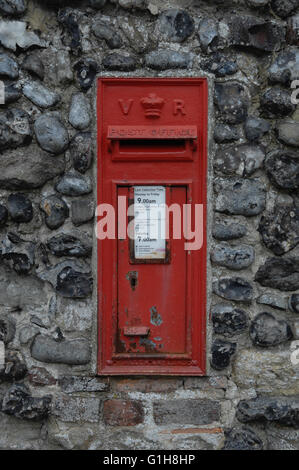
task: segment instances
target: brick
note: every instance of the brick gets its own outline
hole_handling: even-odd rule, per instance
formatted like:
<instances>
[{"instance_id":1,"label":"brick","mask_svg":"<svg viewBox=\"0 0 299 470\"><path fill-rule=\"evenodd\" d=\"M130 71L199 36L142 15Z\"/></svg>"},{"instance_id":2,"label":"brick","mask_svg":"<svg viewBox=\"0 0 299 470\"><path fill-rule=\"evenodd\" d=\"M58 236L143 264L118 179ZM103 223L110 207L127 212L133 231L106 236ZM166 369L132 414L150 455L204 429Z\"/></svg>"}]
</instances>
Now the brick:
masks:
<instances>
[{"instance_id":1,"label":"brick","mask_svg":"<svg viewBox=\"0 0 299 470\"><path fill-rule=\"evenodd\" d=\"M120 400L116 399L112 399L110 400L106 400L104 403L103 415L105 423L112 426L133 426L142 423L144 419L144 413L141 401Z\"/></svg>"},{"instance_id":2,"label":"brick","mask_svg":"<svg viewBox=\"0 0 299 470\"><path fill-rule=\"evenodd\" d=\"M217 401L206 399L179 399L177 400L166 400L154 402L154 419L156 424L161 425L177 424L204 425L220 420L220 403Z\"/></svg>"},{"instance_id":3,"label":"brick","mask_svg":"<svg viewBox=\"0 0 299 470\"><path fill-rule=\"evenodd\" d=\"M155 393L175 391L183 386L183 380L175 378L158 379L154 378L138 379L117 379L113 378L115 379L111 379L111 385L112 389L117 391L124 392L130 392L135 391L148 393L149 392Z\"/></svg>"}]
</instances>

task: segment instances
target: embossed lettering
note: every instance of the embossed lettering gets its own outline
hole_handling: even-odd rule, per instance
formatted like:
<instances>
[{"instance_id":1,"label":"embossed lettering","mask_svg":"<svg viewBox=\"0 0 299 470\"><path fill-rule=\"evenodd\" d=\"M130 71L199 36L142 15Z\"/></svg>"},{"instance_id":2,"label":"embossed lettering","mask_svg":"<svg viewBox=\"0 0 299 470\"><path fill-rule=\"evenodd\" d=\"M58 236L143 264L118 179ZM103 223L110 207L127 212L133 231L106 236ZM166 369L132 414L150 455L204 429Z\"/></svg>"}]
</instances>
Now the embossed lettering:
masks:
<instances>
[{"instance_id":1,"label":"embossed lettering","mask_svg":"<svg viewBox=\"0 0 299 470\"><path fill-rule=\"evenodd\" d=\"M130 99L126 101L122 100L124 99L119 99L118 101L121 109L124 115L128 115L130 111L134 101L133 99Z\"/></svg>"},{"instance_id":2,"label":"embossed lettering","mask_svg":"<svg viewBox=\"0 0 299 470\"><path fill-rule=\"evenodd\" d=\"M184 115L182 116L186 115L185 107L185 103L184 100L180 99L175 99L173 103L173 113L175 116L179 114Z\"/></svg>"}]
</instances>

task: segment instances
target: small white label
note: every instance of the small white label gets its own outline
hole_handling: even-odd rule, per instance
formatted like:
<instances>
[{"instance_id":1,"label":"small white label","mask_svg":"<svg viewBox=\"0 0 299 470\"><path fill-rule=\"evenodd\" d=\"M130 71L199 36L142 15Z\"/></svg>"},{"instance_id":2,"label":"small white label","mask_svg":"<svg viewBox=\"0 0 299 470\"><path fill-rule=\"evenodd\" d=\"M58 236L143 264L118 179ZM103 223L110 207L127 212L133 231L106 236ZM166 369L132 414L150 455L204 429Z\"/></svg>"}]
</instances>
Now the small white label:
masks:
<instances>
[{"instance_id":1,"label":"small white label","mask_svg":"<svg viewBox=\"0 0 299 470\"><path fill-rule=\"evenodd\" d=\"M135 259L165 259L166 255L166 242L165 238L166 226L166 212L165 208L166 198L166 191L164 186L134 186L134 225Z\"/></svg>"}]
</instances>

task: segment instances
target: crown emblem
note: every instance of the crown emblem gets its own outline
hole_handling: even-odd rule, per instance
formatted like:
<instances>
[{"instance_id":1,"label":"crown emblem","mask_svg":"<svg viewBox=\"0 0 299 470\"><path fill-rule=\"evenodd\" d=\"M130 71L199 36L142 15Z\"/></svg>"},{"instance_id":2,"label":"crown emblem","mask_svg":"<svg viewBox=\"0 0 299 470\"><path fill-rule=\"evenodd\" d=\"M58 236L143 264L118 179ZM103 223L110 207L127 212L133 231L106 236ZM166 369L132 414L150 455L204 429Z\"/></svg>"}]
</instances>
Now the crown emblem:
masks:
<instances>
[{"instance_id":1,"label":"crown emblem","mask_svg":"<svg viewBox=\"0 0 299 470\"><path fill-rule=\"evenodd\" d=\"M159 118L161 115L162 109L165 103L165 99L158 97L155 93L151 93L146 97L145 97L140 100L143 107L145 111L145 116L151 118Z\"/></svg>"}]
</instances>

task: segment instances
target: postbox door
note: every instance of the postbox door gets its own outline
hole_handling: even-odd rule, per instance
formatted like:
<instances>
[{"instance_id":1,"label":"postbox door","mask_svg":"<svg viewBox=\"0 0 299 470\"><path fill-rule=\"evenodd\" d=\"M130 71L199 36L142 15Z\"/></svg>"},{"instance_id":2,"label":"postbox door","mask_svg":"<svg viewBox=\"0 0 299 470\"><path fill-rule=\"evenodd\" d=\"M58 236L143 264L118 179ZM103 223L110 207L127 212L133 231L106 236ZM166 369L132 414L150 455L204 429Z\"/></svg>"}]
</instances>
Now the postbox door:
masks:
<instances>
[{"instance_id":1,"label":"postbox door","mask_svg":"<svg viewBox=\"0 0 299 470\"><path fill-rule=\"evenodd\" d=\"M135 262L133 254L134 244L128 238L124 240L118 240L118 313L117 338L114 351L118 355L129 353L133 356L145 355L150 356L178 354L186 354L187 337L187 301L186 283L187 267L187 253L184 247L184 239L170 239L167 243L167 253L165 257L165 262L153 259L142 259ZM166 188L166 199L167 205L177 204L183 212L183 205L186 204L187 192L185 186L171 187ZM132 187L119 187L118 195L126 196L128 203L132 202Z\"/></svg>"}]
</instances>

